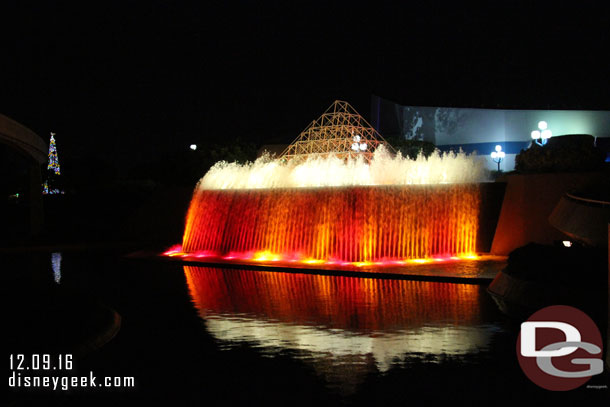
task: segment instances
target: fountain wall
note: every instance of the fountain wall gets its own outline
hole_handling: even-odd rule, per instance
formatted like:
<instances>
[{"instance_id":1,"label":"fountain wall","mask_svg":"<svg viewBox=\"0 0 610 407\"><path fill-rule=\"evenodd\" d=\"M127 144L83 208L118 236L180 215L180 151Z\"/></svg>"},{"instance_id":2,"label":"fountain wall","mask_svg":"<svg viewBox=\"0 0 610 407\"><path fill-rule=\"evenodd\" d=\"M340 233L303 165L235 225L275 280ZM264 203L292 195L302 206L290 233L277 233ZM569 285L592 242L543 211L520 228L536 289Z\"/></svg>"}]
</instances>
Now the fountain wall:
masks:
<instances>
[{"instance_id":1,"label":"fountain wall","mask_svg":"<svg viewBox=\"0 0 610 407\"><path fill-rule=\"evenodd\" d=\"M187 216L182 248L185 253L210 253L220 256L275 256L282 260L311 260L346 262L365 262L465 255L474 254L480 245L478 241L481 200L481 184L439 184L433 185L383 186L210 190L196 189Z\"/></svg>"}]
</instances>

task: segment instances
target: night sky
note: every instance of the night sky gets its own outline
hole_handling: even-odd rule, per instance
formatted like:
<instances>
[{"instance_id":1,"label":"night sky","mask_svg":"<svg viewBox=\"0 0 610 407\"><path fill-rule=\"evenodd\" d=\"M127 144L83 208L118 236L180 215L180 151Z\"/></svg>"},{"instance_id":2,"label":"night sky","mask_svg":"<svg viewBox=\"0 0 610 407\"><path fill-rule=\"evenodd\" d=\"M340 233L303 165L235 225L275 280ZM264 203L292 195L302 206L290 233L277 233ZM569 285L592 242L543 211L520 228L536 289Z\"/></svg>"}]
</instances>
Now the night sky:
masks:
<instances>
[{"instance_id":1,"label":"night sky","mask_svg":"<svg viewBox=\"0 0 610 407\"><path fill-rule=\"evenodd\" d=\"M521 108L610 109L608 56L610 48L608 14L594 3L578 2L561 6L556 3L526 2L489 2L489 6L466 6L461 2L402 2L400 7L380 2L363 5L352 2L221 2L119 1L66 3L18 1L2 5L2 61L0 69L0 112L27 126L47 140L49 131L56 131L61 154L85 157L93 152L132 161L164 151L187 148L190 143L222 143L239 137L257 143L288 143L335 99L348 100L368 119L371 93L408 105Z\"/></svg>"}]
</instances>

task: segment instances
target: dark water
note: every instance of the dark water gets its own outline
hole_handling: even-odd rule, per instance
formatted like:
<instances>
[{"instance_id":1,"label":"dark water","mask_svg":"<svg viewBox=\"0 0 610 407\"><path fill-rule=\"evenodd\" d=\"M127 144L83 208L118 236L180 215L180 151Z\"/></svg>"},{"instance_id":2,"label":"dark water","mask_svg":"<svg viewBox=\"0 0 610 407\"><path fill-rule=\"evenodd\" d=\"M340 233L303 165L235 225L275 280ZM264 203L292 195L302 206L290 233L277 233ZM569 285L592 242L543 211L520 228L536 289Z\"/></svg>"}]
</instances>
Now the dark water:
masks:
<instances>
[{"instance_id":1,"label":"dark water","mask_svg":"<svg viewBox=\"0 0 610 407\"><path fill-rule=\"evenodd\" d=\"M74 391L70 393L19 391L10 393L9 401L17 405L121 405L160 402L181 405L191 401L204 405L283 404L350 404L365 405L398 404L434 405L465 401L471 404L514 405L534 400L558 403L569 401L599 405L608 399L608 390L580 389L567 393L552 393L538 388L521 373L514 350L519 325L500 313L483 286L477 285L298 274L191 266L120 259L120 253L65 252L60 256L49 253L4 256L5 278L20 319L26 321L43 307L53 309L53 301L42 301L51 290L63 296L81 296L108 305L122 315L122 326L118 335L104 347L77 360L78 372L94 371L96 375L135 376L135 389ZM14 334L18 337L36 334L40 343L46 339L33 326ZM589 384L608 385L608 373L592 378ZM36 340L30 349L36 350Z\"/></svg>"}]
</instances>

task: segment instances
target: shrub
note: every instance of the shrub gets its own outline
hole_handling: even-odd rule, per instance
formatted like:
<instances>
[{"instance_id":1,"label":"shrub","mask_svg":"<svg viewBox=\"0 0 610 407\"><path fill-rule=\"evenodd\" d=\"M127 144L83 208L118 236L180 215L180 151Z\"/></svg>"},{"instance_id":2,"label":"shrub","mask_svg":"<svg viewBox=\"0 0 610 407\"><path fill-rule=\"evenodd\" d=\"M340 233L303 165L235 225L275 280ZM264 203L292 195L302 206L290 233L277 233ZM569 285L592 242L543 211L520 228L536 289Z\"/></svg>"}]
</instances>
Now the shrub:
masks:
<instances>
[{"instance_id":1,"label":"shrub","mask_svg":"<svg viewBox=\"0 0 610 407\"><path fill-rule=\"evenodd\" d=\"M603 165L604 161L604 153L594 145L594 138L590 135L565 135L551 138L545 146L540 146L534 143L530 148L523 150L516 156L515 163L515 170L525 172L552 172L571 171L594 170L600 169Z\"/></svg>"}]
</instances>

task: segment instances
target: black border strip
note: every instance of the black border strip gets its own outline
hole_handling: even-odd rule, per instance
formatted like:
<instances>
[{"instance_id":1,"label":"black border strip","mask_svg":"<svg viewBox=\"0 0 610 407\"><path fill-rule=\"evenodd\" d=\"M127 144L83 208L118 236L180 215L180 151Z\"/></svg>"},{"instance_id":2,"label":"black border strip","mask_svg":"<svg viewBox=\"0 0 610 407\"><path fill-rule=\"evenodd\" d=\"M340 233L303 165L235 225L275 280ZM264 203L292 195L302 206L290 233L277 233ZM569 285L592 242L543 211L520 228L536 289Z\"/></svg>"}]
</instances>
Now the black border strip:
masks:
<instances>
[{"instance_id":1,"label":"black border strip","mask_svg":"<svg viewBox=\"0 0 610 407\"><path fill-rule=\"evenodd\" d=\"M123 257L130 260L145 261L156 263L161 262L203 267L218 267L232 269L238 269L253 270L261 272L283 272L299 274L334 276L379 279L386 279L419 281L460 284L481 285L487 286L493 279L489 278L475 277L456 277L434 276L411 274L401 274L385 272L373 272L341 270L318 269L269 265L245 264L224 262L185 260L181 258L163 256L140 251L129 254Z\"/></svg>"}]
</instances>

